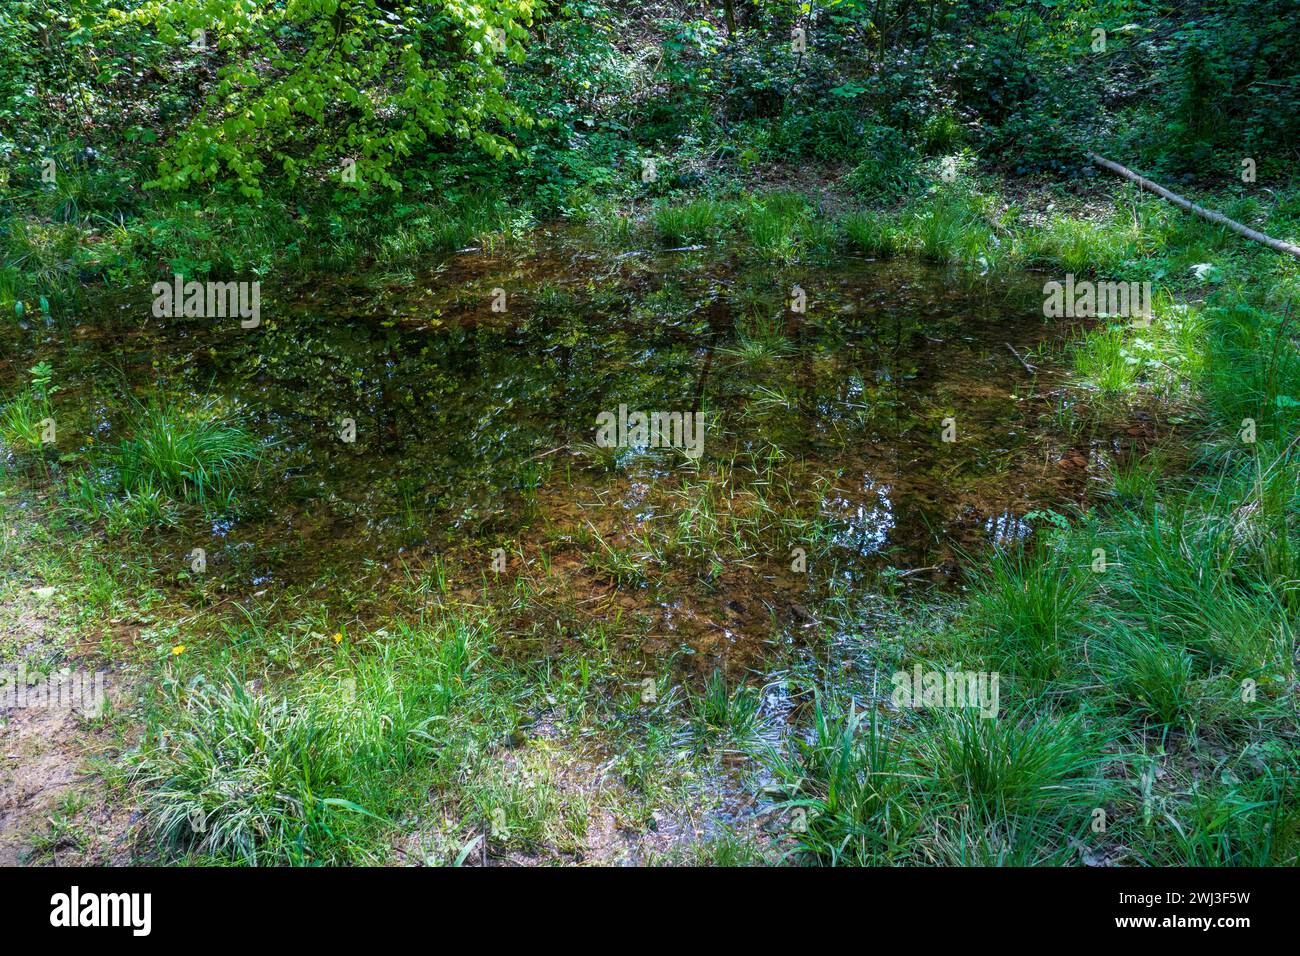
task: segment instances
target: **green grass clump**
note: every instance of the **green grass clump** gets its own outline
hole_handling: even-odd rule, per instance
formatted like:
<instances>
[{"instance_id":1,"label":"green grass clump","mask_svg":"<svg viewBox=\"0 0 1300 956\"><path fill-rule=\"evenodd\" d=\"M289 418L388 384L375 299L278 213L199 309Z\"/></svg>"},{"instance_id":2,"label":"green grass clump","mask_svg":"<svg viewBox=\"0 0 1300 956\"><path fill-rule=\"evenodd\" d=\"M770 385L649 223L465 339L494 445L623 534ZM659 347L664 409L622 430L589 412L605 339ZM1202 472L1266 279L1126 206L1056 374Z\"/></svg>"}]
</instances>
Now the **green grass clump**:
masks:
<instances>
[{"instance_id":1,"label":"green grass clump","mask_svg":"<svg viewBox=\"0 0 1300 956\"><path fill-rule=\"evenodd\" d=\"M1098 223L1057 214L1053 216L1042 226L1028 230L1024 237L1024 253L1029 262L1056 266L1078 276L1096 275L1111 279L1119 278L1126 264L1138 255L1137 236L1131 226L1115 220Z\"/></svg>"},{"instance_id":2,"label":"green grass clump","mask_svg":"<svg viewBox=\"0 0 1300 956\"><path fill-rule=\"evenodd\" d=\"M1106 656L1107 681L1125 705L1165 726L1183 724L1193 711L1196 693L1193 683L1195 664L1193 657L1185 648L1132 630L1116 629L1108 644L1102 645Z\"/></svg>"},{"instance_id":3,"label":"green grass clump","mask_svg":"<svg viewBox=\"0 0 1300 956\"><path fill-rule=\"evenodd\" d=\"M81 290L77 269L88 267L84 236L75 224L67 222L52 222L40 216L15 214L6 217L5 228L0 231L0 310L7 322L16 315L18 301L25 301L28 310L39 298L45 298L57 307L80 298Z\"/></svg>"},{"instance_id":4,"label":"green grass clump","mask_svg":"<svg viewBox=\"0 0 1300 956\"><path fill-rule=\"evenodd\" d=\"M45 421L51 418L51 410L48 400L37 394L26 391L15 396L0 411L0 442L18 454L30 453L42 445Z\"/></svg>"},{"instance_id":5,"label":"green grass clump","mask_svg":"<svg viewBox=\"0 0 1300 956\"><path fill-rule=\"evenodd\" d=\"M1295 348L1294 339L1300 318L1290 310L1269 311L1239 303L1211 308L1206 318L1208 338L1207 383L1208 396L1222 420L1232 428L1248 418L1255 420L1259 439L1289 440L1300 425L1300 349Z\"/></svg>"},{"instance_id":6,"label":"green grass clump","mask_svg":"<svg viewBox=\"0 0 1300 956\"><path fill-rule=\"evenodd\" d=\"M770 750L764 760L784 798L778 805L784 812L787 825L796 839L799 855L827 864L866 865L891 863L907 852L916 827L917 809L901 738L880 721L874 712L828 702L819 695L815 701L809 733L793 735L783 750Z\"/></svg>"},{"instance_id":7,"label":"green grass clump","mask_svg":"<svg viewBox=\"0 0 1300 956\"><path fill-rule=\"evenodd\" d=\"M734 741L744 741L753 737L758 728L761 699L756 689L742 685L731 688L721 670L715 670L707 680L703 694L697 700L695 711L695 722L698 734L702 737L724 737Z\"/></svg>"},{"instance_id":8,"label":"green grass clump","mask_svg":"<svg viewBox=\"0 0 1300 956\"><path fill-rule=\"evenodd\" d=\"M453 617L395 626L372 643L299 681L257 693L234 677L210 684L197 673L185 690L177 685L156 715L153 731L136 759L134 778L143 793L146 823L165 855L195 855L249 864L373 862L383 858L382 834L397 812L426 800L430 787L451 785L459 773L469 773L487 738L502 732L510 705L479 667L488 635L483 622Z\"/></svg>"},{"instance_id":9,"label":"green grass clump","mask_svg":"<svg viewBox=\"0 0 1300 956\"><path fill-rule=\"evenodd\" d=\"M719 238L726 222L728 212L724 204L708 199L697 199L684 203L674 203L670 201L657 201L652 212L653 226L661 241L669 245L681 245L711 242Z\"/></svg>"},{"instance_id":10,"label":"green grass clump","mask_svg":"<svg viewBox=\"0 0 1300 956\"><path fill-rule=\"evenodd\" d=\"M950 153L962 144L965 138L965 131L957 117L949 111L933 113L927 120L921 132L922 150L926 155L940 155Z\"/></svg>"},{"instance_id":11,"label":"green grass clump","mask_svg":"<svg viewBox=\"0 0 1300 956\"><path fill-rule=\"evenodd\" d=\"M1009 239L999 236L991 220L990 197L953 190L941 190L905 209L900 219L908 250L932 261L966 267L985 272L1011 264Z\"/></svg>"},{"instance_id":12,"label":"green grass clump","mask_svg":"<svg viewBox=\"0 0 1300 956\"><path fill-rule=\"evenodd\" d=\"M1108 328L1087 333L1074 353L1075 370L1081 378L1099 388L1104 395L1131 393L1140 382L1143 364L1134 347L1132 331L1122 326L1113 326Z\"/></svg>"},{"instance_id":13,"label":"green grass clump","mask_svg":"<svg viewBox=\"0 0 1300 956\"><path fill-rule=\"evenodd\" d=\"M52 384L53 370L48 363L40 363L29 369L30 381L28 387L17 394L7 403L0 407L0 443L20 455L32 452L45 442L47 424L53 422L52 396L59 388Z\"/></svg>"},{"instance_id":14,"label":"green grass clump","mask_svg":"<svg viewBox=\"0 0 1300 956\"><path fill-rule=\"evenodd\" d=\"M762 845L754 839L727 829L722 829L716 834L662 859L653 862L698 867L732 868L771 865Z\"/></svg>"},{"instance_id":15,"label":"green grass clump","mask_svg":"<svg viewBox=\"0 0 1300 956\"><path fill-rule=\"evenodd\" d=\"M593 546L585 555L584 562L587 567L607 575L619 586L642 586L648 581L647 557L646 553L629 546L610 543L592 527L591 532L591 542Z\"/></svg>"},{"instance_id":16,"label":"green grass clump","mask_svg":"<svg viewBox=\"0 0 1300 956\"><path fill-rule=\"evenodd\" d=\"M131 437L121 444L113 457L121 489L129 494L149 495L159 490L181 499L201 502L227 492L259 455L261 445L252 434L229 415L220 413L211 402L191 412L169 404L158 403L141 408L131 427Z\"/></svg>"},{"instance_id":17,"label":"green grass clump","mask_svg":"<svg viewBox=\"0 0 1300 956\"><path fill-rule=\"evenodd\" d=\"M793 346L785 334L784 316L755 311L743 314L736 320L735 327L736 342L734 346L726 347L721 350L752 363L769 362L789 355L793 350Z\"/></svg>"},{"instance_id":18,"label":"green grass clump","mask_svg":"<svg viewBox=\"0 0 1300 956\"><path fill-rule=\"evenodd\" d=\"M502 230L508 228L505 215L494 200L483 197L468 197L454 207L435 206L418 209L403 217L393 230L378 238L378 261L391 265L415 264L430 254L445 254L468 246L477 240L489 246L497 241Z\"/></svg>"},{"instance_id":19,"label":"green grass clump","mask_svg":"<svg viewBox=\"0 0 1300 956\"><path fill-rule=\"evenodd\" d=\"M1122 563L1106 581L1107 601L1120 612L1129 628L1202 656L1208 665L1230 667L1239 677L1250 677L1262 668L1284 664L1294 637L1279 596L1252 584L1249 564L1244 561L1232 525L1186 501L1163 508L1154 515L1130 514L1121 517L1105 539L1109 551L1120 556Z\"/></svg>"},{"instance_id":20,"label":"green grass clump","mask_svg":"<svg viewBox=\"0 0 1300 956\"><path fill-rule=\"evenodd\" d=\"M998 671L1040 682L1061 677L1066 670L1073 644L1080 636L1089 612L1088 598L1092 585L1081 554L1077 560L1059 550L1036 548L994 551L985 567L973 572L972 616L981 643Z\"/></svg>"},{"instance_id":21,"label":"green grass clump","mask_svg":"<svg viewBox=\"0 0 1300 956\"><path fill-rule=\"evenodd\" d=\"M960 801L990 819L1013 816L1041 817L1096 804L1096 786L1092 776L1101 758L1098 742L1077 716L1062 717L1022 710L989 720L973 710L960 709L938 713L919 737L919 764L931 774L927 785L936 799Z\"/></svg>"},{"instance_id":22,"label":"green grass clump","mask_svg":"<svg viewBox=\"0 0 1300 956\"><path fill-rule=\"evenodd\" d=\"M553 825L561 813L560 797L554 782L544 769L531 769L526 773L507 773L498 769L474 780L467 789L467 795L473 806L473 818L492 840L531 850L538 848L554 831Z\"/></svg>"},{"instance_id":23,"label":"green grass clump","mask_svg":"<svg viewBox=\"0 0 1300 956\"><path fill-rule=\"evenodd\" d=\"M341 794L353 794L353 778L360 764L345 746L345 730L335 709L322 699L299 704L256 696L239 683L203 689L174 701L177 717L167 728L168 742L147 750L138 780L145 788L146 823L164 848L183 850L254 865L279 861L308 862L328 853L348 815L366 812Z\"/></svg>"},{"instance_id":24,"label":"green grass clump","mask_svg":"<svg viewBox=\"0 0 1300 956\"><path fill-rule=\"evenodd\" d=\"M746 238L755 255L770 261L788 263L798 261L805 253L819 245L809 241L809 226L811 222L811 210L805 198L793 193L774 192L759 197L745 209L743 219Z\"/></svg>"},{"instance_id":25,"label":"green grass clump","mask_svg":"<svg viewBox=\"0 0 1300 956\"><path fill-rule=\"evenodd\" d=\"M897 255L905 249L906 243L905 238L888 218L875 213L865 212L848 214L842 221L842 226L848 247L865 255L883 258L887 258Z\"/></svg>"}]
</instances>

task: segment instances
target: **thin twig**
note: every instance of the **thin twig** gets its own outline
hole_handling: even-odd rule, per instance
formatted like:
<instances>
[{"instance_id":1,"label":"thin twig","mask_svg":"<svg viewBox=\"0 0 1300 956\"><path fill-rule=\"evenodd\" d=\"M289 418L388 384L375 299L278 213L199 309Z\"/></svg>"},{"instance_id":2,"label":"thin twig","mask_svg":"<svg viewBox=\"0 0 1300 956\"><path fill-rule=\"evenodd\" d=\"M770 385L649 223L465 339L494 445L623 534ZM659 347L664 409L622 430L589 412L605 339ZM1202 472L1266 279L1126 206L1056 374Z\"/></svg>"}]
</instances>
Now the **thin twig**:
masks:
<instances>
[{"instance_id":1,"label":"thin twig","mask_svg":"<svg viewBox=\"0 0 1300 956\"><path fill-rule=\"evenodd\" d=\"M1036 374L1036 368L1030 365L1011 344L1008 342L1004 344L1026 371L1032 374Z\"/></svg>"}]
</instances>

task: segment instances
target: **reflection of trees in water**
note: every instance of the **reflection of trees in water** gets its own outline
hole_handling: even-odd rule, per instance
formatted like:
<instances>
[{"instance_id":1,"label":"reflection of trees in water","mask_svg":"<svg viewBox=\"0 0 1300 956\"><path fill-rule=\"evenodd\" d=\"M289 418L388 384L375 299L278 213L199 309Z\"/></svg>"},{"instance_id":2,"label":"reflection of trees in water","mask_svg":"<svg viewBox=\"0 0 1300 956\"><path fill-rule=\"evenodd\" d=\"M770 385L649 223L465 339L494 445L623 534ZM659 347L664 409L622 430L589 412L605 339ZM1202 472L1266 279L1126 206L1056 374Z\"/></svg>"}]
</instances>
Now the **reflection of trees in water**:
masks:
<instances>
[{"instance_id":1,"label":"reflection of trees in water","mask_svg":"<svg viewBox=\"0 0 1300 956\"><path fill-rule=\"evenodd\" d=\"M756 269L726 283L702 271L675 277L638 273L636 288L616 276L589 290L576 281L551 292L513 293L509 319L430 326L411 319L400 303L362 320L346 301L322 313L316 301L300 309L277 302L280 314L256 335L203 322L177 321L151 333L150 349L127 358L126 373L134 385L157 386L149 360L158 355L178 368L169 381L197 391L220 388L242 402L292 465L302 494L320 500L338 497L354 517L368 507L459 515L508 507L509 496L545 481L537 456L592 439L597 414L624 404L640 410L707 410L711 416L705 454L730 465L738 485L759 480L772 454L804 463L807 475L828 477L849 461L870 463L870 473L891 489L847 494L834 508L845 521L837 544L862 555L879 551L886 539L933 538L924 520L944 520L931 495L916 487L914 471L926 481L937 465L926 431L937 394L987 370L980 337L1004 339L1007 330L984 328L994 311L980 295L945 287L942 273L906 264L829 271L808 281L809 313L789 314L784 279ZM737 348L740 312L771 317L777 346L764 355ZM343 416L357 419L358 442L350 448L337 440L333 423ZM990 435L1014 409L982 409ZM80 365L88 370L104 365L104 357L87 352ZM490 274L470 283L475 289L496 284ZM517 282L526 287L529 274L516 268ZM418 302L427 288L409 291Z\"/></svg>"}]
</instances>

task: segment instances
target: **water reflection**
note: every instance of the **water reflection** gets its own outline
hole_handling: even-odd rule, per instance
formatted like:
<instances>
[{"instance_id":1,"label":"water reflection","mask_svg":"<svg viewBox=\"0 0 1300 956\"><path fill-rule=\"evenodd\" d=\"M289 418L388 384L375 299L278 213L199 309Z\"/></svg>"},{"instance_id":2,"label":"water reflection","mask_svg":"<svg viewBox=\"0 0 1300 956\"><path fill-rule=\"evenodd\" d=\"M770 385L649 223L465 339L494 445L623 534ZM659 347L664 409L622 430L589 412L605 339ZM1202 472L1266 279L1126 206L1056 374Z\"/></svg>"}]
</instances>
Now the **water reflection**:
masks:
<instances>
[{"instance_id":1,"label":"water reflection","mask_svg":"<svg viewBox=\"0 0 1300 956\"><path fill-rule=\"evenodd\" d=\"M561 235L540 238L525 254L463 253L425 274L395 278L395 284L342 281L267 294L260 330L201 319L152 320L143 308L107 305L81 328L1 330L6 391L38 360L55 366L71 435L84 434L80 456L125 437L134 401L160 390L176 402L215 396L267 441L259 488L233 512L184 531L186 547L226 548L246 587L265 587L336 569L511 542L524 553L570 548L588 590L607 582L589 560L593 533L645 563L645 575L726 584L746 608L736 627L769 620L774 593L807 588L783 568L789 548L799 545L839 567L941 567L979 541L1011 542L1025 536L1024 511L1082 495L1084 474L1063 470L1044 395L1055 374L1044 359L1035 383L1015 357L1068 330L1042 322L1037 281L965 286L940 268L902 262L846 262L834 267L775 269L711 250L617 256ZM666 449L618 449L605 457L592 449L596 416L619 407L704 413L708 423L701 462ZM797 282L807 293L807 313L790 312L787 291ZM958 424L958 442L941 441L941 421L951 415ZM356 442L339 441L338 422L355 421ZM495 288L507 290L507 312L490 310ZM746 580L762 599L745 598Z\"/></svg>"}]
</instances>

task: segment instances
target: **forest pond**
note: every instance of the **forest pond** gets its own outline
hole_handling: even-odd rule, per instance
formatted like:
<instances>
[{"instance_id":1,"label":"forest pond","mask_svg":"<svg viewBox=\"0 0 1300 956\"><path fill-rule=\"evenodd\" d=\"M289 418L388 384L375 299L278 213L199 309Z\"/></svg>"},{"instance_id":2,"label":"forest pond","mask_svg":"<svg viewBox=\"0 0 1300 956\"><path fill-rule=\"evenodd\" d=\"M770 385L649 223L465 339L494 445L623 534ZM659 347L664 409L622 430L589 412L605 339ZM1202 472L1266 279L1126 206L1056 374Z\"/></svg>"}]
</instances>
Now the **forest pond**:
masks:
<instances>
[{"instance_id":1,"label":"forest pond","mask_svg":"<svg viewBox=\"0 0 1300 956\"><path fill-rule=\"evenodd\" d=\"M1071 326L1043 318L1040 280L985 281L917 262L846 259L818 267L777 267L711 248L609 252L566 226L502 250L466 249L427 271L324 280L288 289L263 282L260 326L244 329L237 319L155 318L144 295L102 304L96 320L5 325L3 388L16 389L36 361L54 367L61 411L59 451L66 465L122 440L131 403L210 404L238 418L265 442L253 492L154 533L146 543L157 566L183 567L199 547L224 598L251 599L294 588L361 620L383 609L385 580L435 575L440 586L468 596L507 592L526 577L531 593L513 604L521 648L565 639L555 605L599 617L627 612L642 619L641 655L698 654L701 665L751 666L782 633L797 643L827 599L860 581L944 586L956 581L959 556L1026 535L1025 513L1084 500L1091 476L1123 442L1073 434L1056 424L1072 393L1059 357ZM701 413L702 456L671 448L605 447L597 440L598 416L620 410Z\"/></svg>"}]
</instances>

